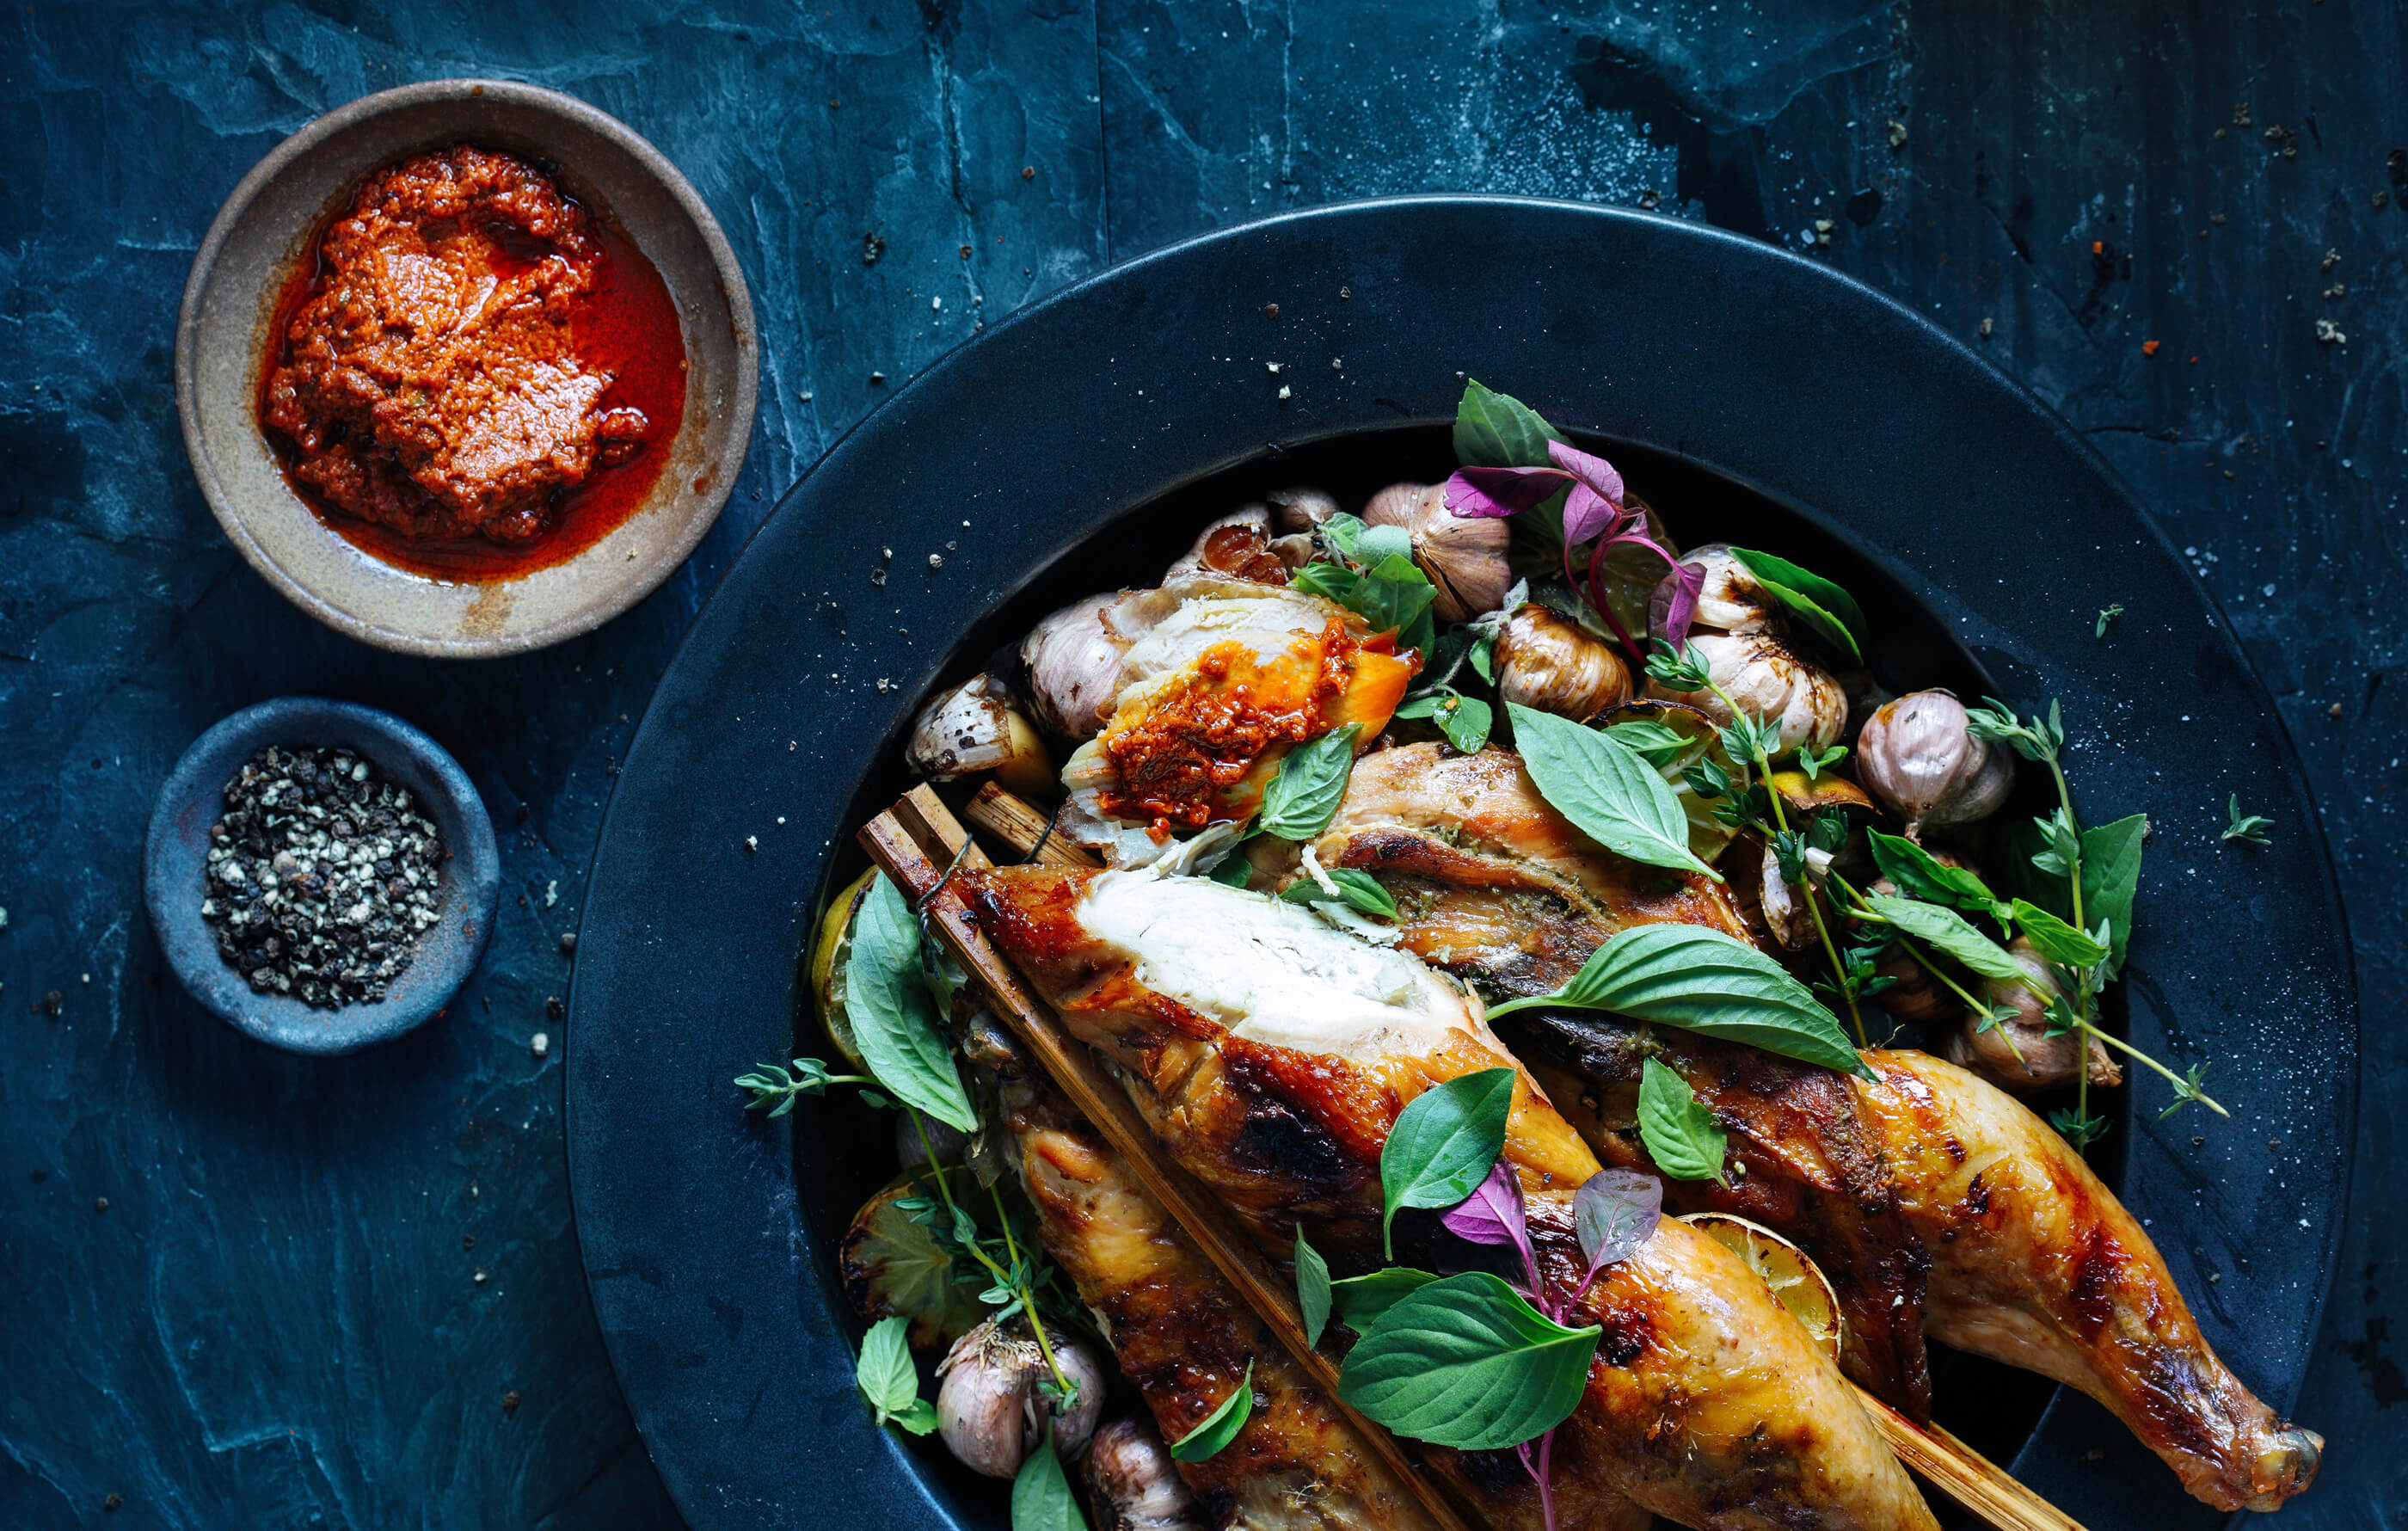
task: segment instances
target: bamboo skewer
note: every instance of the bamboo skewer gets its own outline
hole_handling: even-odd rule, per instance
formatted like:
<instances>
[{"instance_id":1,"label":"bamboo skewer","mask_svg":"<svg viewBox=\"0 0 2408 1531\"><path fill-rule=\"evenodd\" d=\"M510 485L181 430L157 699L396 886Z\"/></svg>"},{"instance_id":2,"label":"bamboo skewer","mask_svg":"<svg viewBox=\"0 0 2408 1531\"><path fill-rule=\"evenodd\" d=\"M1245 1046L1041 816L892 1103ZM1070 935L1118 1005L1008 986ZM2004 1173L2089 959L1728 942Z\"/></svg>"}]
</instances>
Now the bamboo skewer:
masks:
<instances>
[{"instance_id":1,"label":"bamboo skewer","mask_svg":"<svg viewBox=\"0 0 2408 1531\"><path fill-rule=\"evenodd\" d=\"M1998 1531L2085 1531L2077 1523L1937 1424L1922 1428L1859 1386L1856 1394L1885 1440L1901 1463ZM991 781L981 787L965 810L971 822L1025 857L1037 848L1050 820L1031 805ZM1053 865L1092 866L1098 863L1079 847L1046 837L1038 860ZM924 784L906 799L924 818L931 812L949 823L951 817ZM1142 1152L1133 1152L1116 1140L1114 1145L1142 1171L1153 1146L1149 1136ZM1313 1374L1335 1397L1335 1370L1319 1362L1331 1375ZM1293 1315L1293 1303L1283 1287L1274 1293ZM1186 1217L1174 1206L1174 1213L1183 1224Z\"/></svg>"},{"instance_id":2,"label":"bamboo skewer","mask_svg":"<svg viewBox=\"0 0 2408 1531\"><path fill-rule=\"evenodd\" d=\"M924 900L929 927L986 991L996 1010L1057 1084L1276 1336L1300 1366L1420 1503L1441 1531L1472 1531L1468 1522L1386 1430L1361 1415L1340 1395L1338 1366L1308 1341L1293 1293L1266 1258L1228 1219L1210 1192L1162 1157L1152 1132L1085 1047L1070 1037L1049 1008L1032 994L987 938L959 894L940 882L953 865L975 869L993 866L933 792L924 784L865 826L857 837L875 862L915 901Z\"/></svg>"}]
</instances>

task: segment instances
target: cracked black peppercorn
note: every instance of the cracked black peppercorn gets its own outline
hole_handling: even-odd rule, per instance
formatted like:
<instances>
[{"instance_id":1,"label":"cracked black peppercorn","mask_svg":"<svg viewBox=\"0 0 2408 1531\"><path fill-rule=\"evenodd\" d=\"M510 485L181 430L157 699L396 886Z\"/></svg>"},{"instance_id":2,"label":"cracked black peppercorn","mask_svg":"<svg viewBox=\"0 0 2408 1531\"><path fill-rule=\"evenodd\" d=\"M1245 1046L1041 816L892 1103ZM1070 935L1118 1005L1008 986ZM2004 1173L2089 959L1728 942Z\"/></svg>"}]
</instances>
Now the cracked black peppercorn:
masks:
<instances>
[{"instance_id":1,"label":"cracked black peppercorn","mask_svg":"<svg viewBox=\"0 0 2408 1531\"><path fill-rule=\"evenodd\" d=\"M211 827L201 913L215 929L221 956L258 992L288 994L322 1009L381 999L410 964L420 937L439 919L442 848L437 826L420 814L410 794L347 748L294 750L269 745L245 764L224 788L224 815Z\"/></svg>"}]
</instances>

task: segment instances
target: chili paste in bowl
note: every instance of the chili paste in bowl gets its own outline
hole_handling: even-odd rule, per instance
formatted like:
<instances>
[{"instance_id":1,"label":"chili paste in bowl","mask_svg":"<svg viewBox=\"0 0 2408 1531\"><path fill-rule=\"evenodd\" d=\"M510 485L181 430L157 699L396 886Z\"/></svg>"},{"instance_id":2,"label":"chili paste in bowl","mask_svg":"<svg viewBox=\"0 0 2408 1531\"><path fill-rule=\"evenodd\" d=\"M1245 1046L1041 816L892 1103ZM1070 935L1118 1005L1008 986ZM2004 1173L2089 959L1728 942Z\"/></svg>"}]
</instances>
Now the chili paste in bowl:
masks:
<instances>
[{"instance_id":1,"label":"chili paste in bowl","mask_svg":"<svg viewBox=\"0 0 2408 1531\"><path fill-rule=\"evenodd\" d=\"M319 621L378 647L452 658L523 651L589 630L636 604L685 561L724 505L745 456L757 394L756 343L746 280L708 207L668 161L625 125L569 95L517 82L454 79L366 95L315 121L271 151L230 194L197 252L177 326L178 409L197 482L230 541L260 575Z\"/></svg>"},{"instance_id":2,"label":"chili paste in bowl","mask_svg":"<svg viewBox=\"0 0 2408 1531\"><path fill-rule=\"evenodd\" d=\"M660 470L659 444L675 436L683 407L684 351L666 291L648 262L527 159L463 144L397 163L368 178L288 283L273 365L263 368L261 423L279 447L288 478L337 531L380 558L449 578L491 578L558 561L582 549L630 511Z\"/></svg>"}]
</instances>

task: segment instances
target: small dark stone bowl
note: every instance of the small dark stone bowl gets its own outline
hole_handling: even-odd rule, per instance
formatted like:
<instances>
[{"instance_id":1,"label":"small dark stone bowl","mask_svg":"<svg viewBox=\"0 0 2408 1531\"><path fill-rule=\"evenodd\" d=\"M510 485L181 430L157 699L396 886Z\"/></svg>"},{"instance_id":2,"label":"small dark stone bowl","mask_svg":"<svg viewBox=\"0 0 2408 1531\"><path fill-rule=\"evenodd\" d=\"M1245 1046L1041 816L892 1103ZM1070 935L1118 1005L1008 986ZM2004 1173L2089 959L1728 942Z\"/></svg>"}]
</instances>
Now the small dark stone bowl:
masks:
<instances>
[{"instance_id":1,"label":"small dark stone bowl","mask_svg":"<svg viewBox=\"0 0 2408 1531\"><path fill-rule=\"evenodd\" d=\"M356 704L311 697L283 697L257 704L219 722L185 752L161 789L149 827L145 870L145 901L161 948L186 989L208 1009L256 1039L294 1052L322 1054L348 1053L400 1035L440 1014L478 964L491 930L498 896L499 861L492 826L476 790L454 759L423 731L387 713ZM201 917L208 829L223 814L223 785L258 750L271 744L298 748L349 746L415 797L422 812L436 824L446 848L439 920L420 937L414 959L382 1000L325 1010L287 995L259 994L219 954L213 930Z\"/></svg>"}]
</instances>

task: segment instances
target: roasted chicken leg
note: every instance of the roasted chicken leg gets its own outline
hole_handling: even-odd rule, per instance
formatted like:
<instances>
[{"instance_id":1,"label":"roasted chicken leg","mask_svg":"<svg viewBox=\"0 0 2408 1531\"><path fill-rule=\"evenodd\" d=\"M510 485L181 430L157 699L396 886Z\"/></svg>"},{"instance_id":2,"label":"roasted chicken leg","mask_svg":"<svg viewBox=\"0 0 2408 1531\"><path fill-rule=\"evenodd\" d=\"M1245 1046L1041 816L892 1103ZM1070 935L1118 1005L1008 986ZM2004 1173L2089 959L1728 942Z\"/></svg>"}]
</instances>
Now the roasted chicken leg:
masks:
<instances>
[{"instance_id":1,"label":"roasted chicken leg","mask_svg":"<svg viewBox=\"0 0 2408 1531\"><path fill-rule=\"evenodd\" d=\"M1852 1370L1913 1411L1928 1383L1910 1324L1920 1318L1942 1342L2040 1372L2098 1397L2178 1473L2189 1493L2221 1509L2272 1510L2315 1476L2321 1439L2275 1417L2214 1355L2146 1235L2067 1145L2016 1100L1962 1069L1921 1052L1868 1052L1876 1080L1851 1079L1697 1037L1582 1012L1524 1012L1510 1018L1509 1035L1583 1134L1609 1162L1645 1166L1633 1104L1641 1061L1651 1054L1678 1070L1730 1133L1744 1174L1730 1193L1686 1186L1685 1196L1741 1210L1795 1237L1831 1276L1850 1320ZM1604 941L1631 923L1670 918L1741 931L1708 884L1627 863L1584 837L1545 804L1510 751L1460 755L1412 745L1365 757L1318 854L1325 863L1371 871L1398 896L1405 942L1496 997L1550 993ZM1484 910L1471 941L1463 909ZM1928 1261L1928 1319L1921 1268Z\"/></svg>"},{"instance_id":2,"label":"roasted chicken leg","mask_svg":"<svg viewBox=\"0 0 2408 1531\"><path fill-rule=\"evenodd\" d=\"M1379 1154L1399 1110L1423 1090L1463 1073L1512 1065L1469 999L1410 954L1369 947L1296 907L1196 878L1023 866L964 876L985 929L1081 1036L1116 1066L1130 1097L1177 1162L1217 1192L1268 1248L1283 1253L1299 1225L1336 1265L1367 1266L1380 1244ZM1634 1256L1609 1270L1574 1311L1604 1330L1584 1398L1555 1441L1555 1481L1617 1493L1653 1512L1694 1527L1924 1528L1935 1524L1840 1374L1737 1256L1684 1224L1668 1220ZM1567 1289L1578 1256L1570 1196L1599 1166L1594 1154L1524 1076L1518 1082L1504 1152L1521 1178L1544 1281Z\"/></svg>"}]
</instances>

